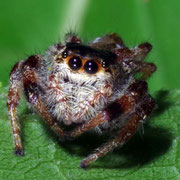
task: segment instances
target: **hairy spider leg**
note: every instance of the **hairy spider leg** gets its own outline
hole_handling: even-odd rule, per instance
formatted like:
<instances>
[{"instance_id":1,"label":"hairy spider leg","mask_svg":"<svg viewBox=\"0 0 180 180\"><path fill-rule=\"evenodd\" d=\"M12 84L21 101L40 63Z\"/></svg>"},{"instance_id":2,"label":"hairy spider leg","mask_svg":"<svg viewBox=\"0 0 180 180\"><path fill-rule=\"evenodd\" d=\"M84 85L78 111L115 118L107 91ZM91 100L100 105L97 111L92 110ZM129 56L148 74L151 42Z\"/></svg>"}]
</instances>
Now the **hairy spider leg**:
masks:
<instances>
[{"instance_id":1,"label":"hairy spider leg","mask_svg":"<svg viewBox=\"0 0 180 180\"><path fill-rule=\"evenodd\" d=\"M142 73L140 79L145 80L153 74L156 70L157 69L155 65L152 63L145 62L143 61L152 48L151 44L147 43L143 43L136 47L132 49L127 48L127 47L117 49L114 51L117 56L117 60L125 71L126 72L129 74L132 73Z\"/></svg>"},{"instance_id":2,"label":"hairy spider leg","mask_svg":"<svg viewBox=\"0 0 180 180\"><path fill-rule=\"evenodd\" d=\"M85 132L89 131L95 127L105 122L110 120L110 116L108 112L109 111L103 110L105 111L100 112L96 117L88 121L84 122L84 123L73 130L71 131L67 137L67 139L73 139L78 136Z\"/></svg>"},{"instance_id":3,"label":"hairy spider leg","mask_svg":"<svg viewBox=\"0 0 180 180\"><path fill-rule=\"evenodd\" d=\"M153 63L149 63L141 61L136 61L132 60L126 61L127 60L123 60L122 59L121 64L124 69L128 74L131 73L142 73L139 79L144 80L145 80L151 76L156 70L157 69L155 65Z\"/></svg>"},{"instance_id":4,"label":"hairy spider leg","mask_svg":"<svg viewBox=\"0 0 180 180\"><path fill-rule=\"evenodd\" d=\"M147 55L151 50L152 49L152 45L149 43L146 42L141 44L140 45L135 47L131 49L127 47L117 48L113 50L115 51L113 51L117 56L117 61L120 62L123 60L127 60L126 61L130 60L139 61L143 61Z\"/></svg>"},{"instance_id":5,"label":"hairy spider leg","mask_svg":"<svg viewBox=\"0 0 180 180\"><path fill-rule=\"evenodd\" d=\"M125 47L125 45L122 39L115 33L109 33L111 34L107 34L104 36L99 37L95 39L95 40L88 44L90 46L94 48L102 49L105 50L112 51L117 48L121 48Z\"/></svg>"},{"instance_id":6,"label":"hairy spider leg","mask_svg":"<svg viewBox=\"0 0 180 180\"><path fill-rule=\"evenodd\" d=\"M65 37L65 42L67 43L71 42L80 43L78 44L82 43L82 40L78 37L76 33L70 33L72 32L68 33L67 33Z\"/></svg>"},{"instance_id":7,"label":"hairy spider leg","mask_svg":"<svg viewBox=\"0 0 180 180\"><path fill-rule=\"evenodd\" d=\"M154 109L155 103L151 96L145 92L146 88L146 84L143 80L138 82L133 84L132 85L129 89L131 89L131 91L124 100L120 101L122 106L119 107L121 107L120 112L122 112L122 107L127 112L131 112L134 107L133 103L137 103L134 110L134 113L130 115L130 116L127 122L124 127L119 130L114 138L115 139L112 139L107 143L101 147L97 149L96 150L95 152L91 154L83 160L81 162L80 167L85 168L90 164L114 149L119 146L121 146L127 142L135 133L139 126L143 123L146 118L152 111ZM140 99L141 97L141 102L139 103L138 104L138 99ZM129 103L130 104L132 105L130 107ZM112 110L108 111L111 112L111 111Z\"/></svg>"},{"instance_id":8,"label":"hairy spider leg","mask_svg":"<svg viewBox=\"0 0 180 180\"><path fill-rule=\"evenodd\" d=\"M12 69L12 70L10 74L10 85L8 94L8 98L7 105L10 119L11 123L11 125L14 141L15 148L14 153L17 155L21 156L24 154L22 145L22 141L20 135L20 128L17 116L17 107L19 103L20 97L20 92L22 88L22 75L20 70L22 62L18 62L20 63L16 63Z\"/></svg>"}]
</instances>

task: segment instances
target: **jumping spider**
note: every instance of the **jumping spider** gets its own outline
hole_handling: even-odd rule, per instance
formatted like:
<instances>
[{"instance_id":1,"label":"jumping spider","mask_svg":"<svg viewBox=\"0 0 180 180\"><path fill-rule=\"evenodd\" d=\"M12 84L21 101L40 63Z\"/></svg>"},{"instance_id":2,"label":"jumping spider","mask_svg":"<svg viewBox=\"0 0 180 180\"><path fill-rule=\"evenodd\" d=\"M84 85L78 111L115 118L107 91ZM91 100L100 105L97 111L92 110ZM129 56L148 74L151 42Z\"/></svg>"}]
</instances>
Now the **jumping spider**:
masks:
<instances>
[{"instance_id":1,"label":"jumping spider","mask_svg":"<svg viewBox=\"0 0 180 180\"><path fill-rule=\"evenodd\" d=\"M154 109L155 103L153 99L147 92L147 84L145 80L156 70L156 66L152 63L143 62L152 47L149 43L144 43L131 49L126 46L117 34L108 34L98 38L86 45L83 44L80 38L73 34L67 34L65 44L55 44L48 49L44 55L33 55L15 64L10 74L10 85L7 105L11 122L15 146L15 154L20 156L23 155L23 150L17 116L17 108L20 97L20 91L23 90L27 100L57 135L61 140L69 140L75 138L83 133L94 129L100 133L107 133L115 136L105 144L98 148L81 162L80 166L84 168L102 156L127 142L135 133L138 128L146 119ZM61 127L77 125L71 130L67 130ZM138 79L136 75L137 73L141 75Z\"/></svg>"}]
</instances>

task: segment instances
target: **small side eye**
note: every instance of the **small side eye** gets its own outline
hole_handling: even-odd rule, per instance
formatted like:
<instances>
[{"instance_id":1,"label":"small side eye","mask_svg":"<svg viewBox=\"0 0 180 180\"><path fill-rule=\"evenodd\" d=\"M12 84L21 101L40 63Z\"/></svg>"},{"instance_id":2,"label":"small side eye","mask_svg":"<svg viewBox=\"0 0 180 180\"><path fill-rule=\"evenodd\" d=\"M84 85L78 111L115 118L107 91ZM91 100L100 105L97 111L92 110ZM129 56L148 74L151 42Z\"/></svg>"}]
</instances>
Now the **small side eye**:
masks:
<instances>
[{"instance_id":1,"label":"small side eye","mask_svg":"<svg viewBox=\"0 0 180 180\"><path fill-rule=\"evenodd\" d=\"M89 74L95 74L98 70L98 66L96 62L92 60L87 61L84 65L84 70Z\"/></svg>"},{"instance_id":2,"label":"small side eye","mask_svg":"<svg viewBox=\"0 0 180 180\"><path fill-rule=\"evenodd\" d=\"M67 58L68 54L68 52L66 50L62 52L62 58Z\"/></svg>"},{"instance_id":3,"label":"small side eye","mask_svg":"<svg viewBox=\"0 0 180 180\"><path fill-rule=\"evenodd\" d=\"M107 68L110 64L108 60L103 60L102 62L102 66L103 68Z\"/></svg>"},{"instance_id":4,"label":"small side eye","mask_svg":"<svg viewBox=\"0 0 180 180\"><path fill-rule=\"evenodd\" d=\"M73 57L69 60L68 64L71 69L76 71L80 69L82 65L82 62L80 58L75 56Z\"/></svg>"}]
</instances>

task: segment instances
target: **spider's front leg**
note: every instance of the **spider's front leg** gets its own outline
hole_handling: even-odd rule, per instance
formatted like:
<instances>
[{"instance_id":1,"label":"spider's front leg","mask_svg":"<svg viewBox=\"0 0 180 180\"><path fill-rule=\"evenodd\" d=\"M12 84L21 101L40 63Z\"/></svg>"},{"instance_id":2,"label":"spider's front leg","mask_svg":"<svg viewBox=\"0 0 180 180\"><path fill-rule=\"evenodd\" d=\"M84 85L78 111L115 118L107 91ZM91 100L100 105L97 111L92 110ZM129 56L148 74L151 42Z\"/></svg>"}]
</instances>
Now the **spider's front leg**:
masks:
<instances>
[{"instance_id":1,"label":"spider's front leg","mask_svg":"<svg viewBox=\"0 0 180 180\"><path fill-rule=\"evenodd\" d=\"M123 128L122 128L117 132L116 136L103 146L99 148L94 152L96 153L91 154L81 162L81 167L84 168L88 166L90 164L95 161L100 157L104 156L107 153L115 149L116 147L121 146L127 142L135 133L138 128L146 118L152 111L154 107L155 103L151 96L150 95L146 93L147 84L143 81L139 81L134 83L129 87L129 93L128 93L120 98L115 104L110 106L105 110L110 113L109 114L112 119L118 114L118 109L120 114L124 115L124 114L128 115L128 119ZM116 105L116 108L112 107Z\"/></svg>"},{"instance_id":2,"label":"spider's front leg","mask_svg":"<svg viewBox=\"0 0 180 180\"><path fill-rule=\"evenodd\" d=\"M20 135L20 127L18 122L17 113L17 108L20 98L20 93L23 87L28 100L32 105L36 111L40 114L56 133L58 136L63 137L65 133L64 132L54 121L53 119L42 102L39 97L40 89L39 85L38 84L38 75L37 70L40 64L40 57L38 56L30 56L27 60L17 63L13 68L10 75L10 85L9 89L7 105L10 119L11 120L11 124L13 135L15 147L15 154L20 156L24 154L23 150L22 141Z\"/></svg>"},{"instance_id":3,"label":"spider's front leg","mask_svg":"<svg viewBox=\"0 0 180 180\"><path fill-rule=\"evenodd\" d=\"M17 108L20 98L20 93L22 86L22 73L21 68L23 61L20 62L15 64L11 71L10 76L10 85L8 95L8 99L7 104L9 115L11 121L11 125L13 134L15 148L14 153L17 155L21 156L24 154L22 145L22 141L20 135L20 127L18 122L17 113Z\"/></svg>"}]
</instances>

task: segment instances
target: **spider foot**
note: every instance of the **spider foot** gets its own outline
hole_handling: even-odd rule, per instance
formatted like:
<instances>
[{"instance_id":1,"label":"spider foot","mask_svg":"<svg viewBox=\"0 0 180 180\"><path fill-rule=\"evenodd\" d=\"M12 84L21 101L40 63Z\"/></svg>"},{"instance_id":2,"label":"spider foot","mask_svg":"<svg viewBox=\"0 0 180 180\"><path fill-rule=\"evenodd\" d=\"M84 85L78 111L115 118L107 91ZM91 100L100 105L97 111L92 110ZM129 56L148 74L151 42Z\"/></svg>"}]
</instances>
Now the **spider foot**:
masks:
<instances>
[{"instance_id":1,"label":"spider foot","mask_svg":"<svg viewBox=\"0 0 180 180\"><path fill-rule=\"evenodd\" d=\"M23 156L24 154L24 152L22 148L16 147L15 146L14 154L18 156Z\"/></svg>"},{"instance_id":2,"label":"spider foot","mask_svg":"<svg viewBox=\"0 0 180 180\"><path fill-rule=\"evenodd\" d=\"M90 164L98 159L98 155L95 153L96 154L91 154L87 157L81 161L80 166L81 168L86 169L89 165Z\"/></svg>"},{"instance_id":3,"label":"spider foot","mask_svg":"<svg viewBox=\"0 0 180 180\"><path fill-rule=\"evenodd\" d=\"M80 166L82 169L86 169L88 165L83 161L81 161Z\"/></svg>"}]
</instances>

